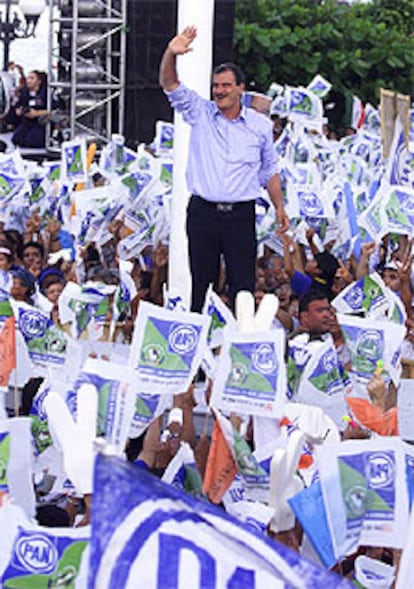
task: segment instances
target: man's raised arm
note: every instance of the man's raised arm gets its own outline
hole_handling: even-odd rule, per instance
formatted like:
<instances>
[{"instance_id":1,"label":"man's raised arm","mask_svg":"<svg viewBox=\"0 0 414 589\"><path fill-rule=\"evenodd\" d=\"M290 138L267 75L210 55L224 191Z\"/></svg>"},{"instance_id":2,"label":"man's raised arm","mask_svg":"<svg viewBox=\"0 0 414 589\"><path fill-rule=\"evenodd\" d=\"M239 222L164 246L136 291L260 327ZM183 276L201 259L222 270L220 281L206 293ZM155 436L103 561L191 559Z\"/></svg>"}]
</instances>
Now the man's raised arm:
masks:
<instances>
[{"instance_id":1,"label":"man's raised arm","mask_svg":"<svg viewBox=\"0 0 414 589\"><path fill-rule=\"evenodd\" d=\"M164 53L160 64L159 75L159 82L164 90L171 91L175 89L179 84L178 76L176 66L176 59L177 55L183 55L193 50L191 45L197 34L197 30L195 26L188 26L180 34L171 39Z\"/></svg>"}]
</instances>

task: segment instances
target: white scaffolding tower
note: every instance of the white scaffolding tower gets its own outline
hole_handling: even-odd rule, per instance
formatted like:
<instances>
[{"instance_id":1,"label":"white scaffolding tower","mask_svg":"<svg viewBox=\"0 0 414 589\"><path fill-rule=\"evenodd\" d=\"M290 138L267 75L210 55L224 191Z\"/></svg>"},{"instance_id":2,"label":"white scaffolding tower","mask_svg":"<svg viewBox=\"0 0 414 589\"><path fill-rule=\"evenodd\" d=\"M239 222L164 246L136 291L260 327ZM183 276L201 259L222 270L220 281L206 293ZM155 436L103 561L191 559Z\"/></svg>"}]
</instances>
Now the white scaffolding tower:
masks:
<instances>
[{"instance_id":1,"label":"white scaffolding tower","mask_svg":"<svg viewBox=\"0 0 414 589\"><path fill-rule=\"evenodd\" d=\"M46 147L50 150L59 149L61 141L71 139L78 135L84 135L100 144L104 144L110 140L112 133L123 134L125 94L126 24L127 0L59 0L51 5L49 34L48 101L49 108L54 113L49 124Z\"/></svg>"}]
</instances>

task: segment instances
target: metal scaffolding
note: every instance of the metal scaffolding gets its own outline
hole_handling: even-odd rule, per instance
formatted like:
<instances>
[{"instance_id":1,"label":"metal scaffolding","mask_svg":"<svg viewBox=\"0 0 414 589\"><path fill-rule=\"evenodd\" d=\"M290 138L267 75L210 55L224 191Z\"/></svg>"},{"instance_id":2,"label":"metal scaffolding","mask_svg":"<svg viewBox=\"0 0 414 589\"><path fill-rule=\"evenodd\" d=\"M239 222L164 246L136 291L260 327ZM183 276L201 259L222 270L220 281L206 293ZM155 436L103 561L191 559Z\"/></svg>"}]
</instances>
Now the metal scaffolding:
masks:
<instances>
[{"instance_id":1,"label":"metal scaffolding","mask_svg":"<svg viewBox=\"0 0 414 589\"><path fill-rule=\"evenodd\" d=\"M46 147L50 150L59 149L61 142L82 134L102 145L107 143L113 133L123 134L125 93L126 27L127 0L58 0L57 4L52 4L50 12L49 43L49 60L48 107L53 113L48 129Z\"/></svg>"}]
</instances>

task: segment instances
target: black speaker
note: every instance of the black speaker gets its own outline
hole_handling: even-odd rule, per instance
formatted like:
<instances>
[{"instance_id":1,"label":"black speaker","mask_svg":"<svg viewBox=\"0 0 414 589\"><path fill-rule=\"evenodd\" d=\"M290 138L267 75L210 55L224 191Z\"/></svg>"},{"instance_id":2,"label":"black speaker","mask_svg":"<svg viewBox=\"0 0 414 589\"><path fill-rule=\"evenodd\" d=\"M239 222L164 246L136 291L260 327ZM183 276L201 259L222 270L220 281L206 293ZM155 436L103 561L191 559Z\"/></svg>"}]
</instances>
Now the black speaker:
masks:
<instances>
[{"instance_id":1,"label":"black speaker","mask_svg":"<svg viewBox=\"0 0 414 589\"><path fill-rule=\"evenodd\" d=\"M128 0L128 25L126 69L126 96L124 134L129 145L134 146L139 143L151 143L155 134L155 121L160 120L173 121L173 115L167 100L158 83L158 74L159 64L166 45L176 32L177 20L177 0ZM233 39L235 0L216 0L215 5L213 59L214 64L231 60L233 53Z\"/></svg>"}]
</instances>

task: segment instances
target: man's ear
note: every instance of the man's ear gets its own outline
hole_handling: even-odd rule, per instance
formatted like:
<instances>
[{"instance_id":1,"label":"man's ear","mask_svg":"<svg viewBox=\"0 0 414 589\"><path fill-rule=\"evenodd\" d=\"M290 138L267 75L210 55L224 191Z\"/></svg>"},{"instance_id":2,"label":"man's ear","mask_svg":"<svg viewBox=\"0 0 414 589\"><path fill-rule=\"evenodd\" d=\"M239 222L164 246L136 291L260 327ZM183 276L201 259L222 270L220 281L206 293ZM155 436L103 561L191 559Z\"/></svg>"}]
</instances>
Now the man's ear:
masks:
<instances>
[{"instance_id":1,"label":"man's ear","mask_svg":"<svg viewBox=\"0 0 414 589\"><path fill-rule=\"evenodd\" d=\"M308 312L306 311L302 311L299 316L299 320L301 325L306 328L308 327Z\"/></svg>"}]
</instances>

